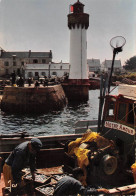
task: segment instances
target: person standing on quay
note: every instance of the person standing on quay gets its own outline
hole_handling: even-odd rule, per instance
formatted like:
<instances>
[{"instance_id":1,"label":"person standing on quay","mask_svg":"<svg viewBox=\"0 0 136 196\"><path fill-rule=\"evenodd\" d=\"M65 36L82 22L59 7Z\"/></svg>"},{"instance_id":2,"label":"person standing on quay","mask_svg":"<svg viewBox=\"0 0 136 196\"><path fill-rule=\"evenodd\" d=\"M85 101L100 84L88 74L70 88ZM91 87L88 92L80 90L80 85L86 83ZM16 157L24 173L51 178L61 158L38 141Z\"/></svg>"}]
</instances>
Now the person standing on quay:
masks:
<instances>
[{"instance_id":1,"label":"person standing on quay","mask_svg":"<svg viewBox=\"0 0 136 196\"><path fill-rule=\"evenodd\" d=\"M35 173L34 175L35 168L35 164L36 154L42 147L42 142L37 138L33 138L29 141L27 141L20 144L14 149L5 161L5 163L3 167L3 172L5 185L6 187L9 186L9 182L10 180L11 184L16 184L20 187L24 186L23 185L23 182L21 178L22 176L22 172L21 174L22 169L26 167L28 165L30 166L30 170L32 175L32 179L35 180Z\"/></svg>"}]
</instances>

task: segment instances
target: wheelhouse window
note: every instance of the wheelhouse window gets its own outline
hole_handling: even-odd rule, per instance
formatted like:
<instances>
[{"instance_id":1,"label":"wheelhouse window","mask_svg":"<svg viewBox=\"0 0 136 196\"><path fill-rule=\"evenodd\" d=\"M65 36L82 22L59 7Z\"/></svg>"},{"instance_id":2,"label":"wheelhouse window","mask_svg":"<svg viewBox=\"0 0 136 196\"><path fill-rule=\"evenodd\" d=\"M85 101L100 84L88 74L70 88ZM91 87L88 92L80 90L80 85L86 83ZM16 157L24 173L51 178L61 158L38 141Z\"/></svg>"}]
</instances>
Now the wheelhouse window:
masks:
<instances>
[{"instance_id":1,"label":"wheelhouse window","mask_svg":"<svg viewBox=\"0 0 136 196\"><path fill-rule=\"evenodd\" d=\"M128 116L127 121L129 124L134 124L134 117L133 104L129 104L128 112Z\"/></svg>"},{"instance_id":2,"label":"wheelhouse window","mask_svg":"<svg viewBox=\"0 0 136 196\"><path fill-rule=\"evenodd\" d=\"M109 104L108 111L108 116L109 116L113 117L114 115L114 105L115 105L113 101L112 100Z\"/></svg>"},{"instance_id":3,"label":"wheelhouse window","mask_svg":"<svg viewBox=\"0 0 136 196\"><path fill-rule=\"evenodd\" d=\"M118 119L122 121L125 121L126 115L127 104L123 103L119 103L118 115Z\"/></svg>"}]
</instances>

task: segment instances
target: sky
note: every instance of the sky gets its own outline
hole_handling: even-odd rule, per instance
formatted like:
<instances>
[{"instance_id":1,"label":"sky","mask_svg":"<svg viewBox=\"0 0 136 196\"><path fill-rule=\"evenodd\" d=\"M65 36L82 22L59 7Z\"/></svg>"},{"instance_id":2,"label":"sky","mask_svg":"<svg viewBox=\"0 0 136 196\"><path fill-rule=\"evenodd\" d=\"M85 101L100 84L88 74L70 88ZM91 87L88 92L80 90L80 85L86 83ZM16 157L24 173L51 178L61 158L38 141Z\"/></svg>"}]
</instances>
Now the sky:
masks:
<instances>
[{"instance_id":1,"label":"sky","mask_svg":"<svg viewBox=\"0 0 136 196\"><path fill-rule=\"evenodd\" d=\"M78 0L0 0L0 47L7 51L42 51L47 52L52 50L53 56L53 62L69 62L70 35L70 31L67 25L67 16L69 13L69 5L74 3ZM117 54L115 58L121 60L122 65L131 57L136 55L136 0L81 0L79 1L85 5L84 12L90 14L89 21L89 27L87 30L87 59L98 59L102 62L106 59L111 60L113 55L113 51L110 45L110 40L114 37L118 36L122 36L126 39L126 43L124 47L122 52Z\"/></svg>"}]
</instances>

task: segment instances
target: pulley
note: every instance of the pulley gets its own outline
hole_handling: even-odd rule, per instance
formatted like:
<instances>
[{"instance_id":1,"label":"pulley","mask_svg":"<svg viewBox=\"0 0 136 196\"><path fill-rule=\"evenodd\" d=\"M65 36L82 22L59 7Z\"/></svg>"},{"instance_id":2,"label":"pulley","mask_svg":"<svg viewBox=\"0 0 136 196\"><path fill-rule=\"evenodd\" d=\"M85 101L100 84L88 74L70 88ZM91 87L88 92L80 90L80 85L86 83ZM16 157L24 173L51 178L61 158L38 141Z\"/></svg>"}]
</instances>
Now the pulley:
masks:
<instances>
[{"instance_id":1,"label":"pulley","mask_svg":"<svg viewBox=\"0 0 136 196\"><path fill-rule=\"evenodd\" d=\"M103 170L106 175L111 175L116 171L117 167L117 158L113 156L111 156L107 154L107 155L104 156L101 161L102 168Z\"/></svg>"}]
</instances>

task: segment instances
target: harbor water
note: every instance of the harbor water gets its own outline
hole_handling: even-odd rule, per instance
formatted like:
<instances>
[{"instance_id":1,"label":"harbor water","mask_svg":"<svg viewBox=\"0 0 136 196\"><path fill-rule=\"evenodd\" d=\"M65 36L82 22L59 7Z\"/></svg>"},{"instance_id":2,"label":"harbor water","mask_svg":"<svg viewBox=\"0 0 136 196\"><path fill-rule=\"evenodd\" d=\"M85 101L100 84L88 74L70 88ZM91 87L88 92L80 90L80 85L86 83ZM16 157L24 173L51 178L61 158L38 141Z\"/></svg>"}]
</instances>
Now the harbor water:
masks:
<instances>
[{"instance_id":1,"label":"harbor water","mask_svg":"<svg viewBox=\"0 0 136 196\"><path fill-rule=\"evenodd\" d=\"M100 90L98 89L96 90L90 90L89 93L89 99L87 103L83 103L79 105L69 105L65 107L62 111L55 113L51 113L39 115L20 115L6 114L1 111L0 112L0 134L7 134L18 133L24 131L33 136L50 135L72 134L73 134L75 130L74 125L77 121L82 120L97 120L98 118L99 100L98 98L100 94ZM116 94L117 90L116 88L112 93L112 94Z\"/></svg>"}]
</instances>

